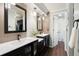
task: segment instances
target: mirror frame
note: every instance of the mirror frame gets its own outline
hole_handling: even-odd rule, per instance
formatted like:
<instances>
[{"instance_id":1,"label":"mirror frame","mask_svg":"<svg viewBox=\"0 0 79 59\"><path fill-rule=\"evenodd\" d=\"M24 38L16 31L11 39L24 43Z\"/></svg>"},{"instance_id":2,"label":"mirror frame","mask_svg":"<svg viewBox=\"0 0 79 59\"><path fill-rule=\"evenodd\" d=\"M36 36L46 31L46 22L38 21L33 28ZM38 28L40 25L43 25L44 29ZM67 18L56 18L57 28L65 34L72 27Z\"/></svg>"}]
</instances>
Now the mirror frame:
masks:
<instances>
[{"instance_id":1,"label":"mirror frame","mask_svg":"<svg viewBox=\"0 0 79 59\"><path fill-rule=\"evenodd\" d=\"M39 31L43 31L43 20L41 18L41 29L39 29L38 25L39 27L39 23L38 18L41 16L37 16L37 30Z\"/></svg>"},{"instance_id":2,"label":"mirror frame","mask_svg":"<svg viewBox=\"0 0 79 59\"><path fill-rule=\"evenodd\" d=\"M6 3L4 3L4 31L6 33L15 33L22 32L26 32L27 30L27 26L26 28L27 24L27 20L26 22L27 18L26 20L27 13L26 9L25 9L22 7L16 4L16 5L13 6L17 7L22 10L25 11L25 30L21 31L8 31L8 8L5 7L6 5Z\"/></svg>"}]
</instances>

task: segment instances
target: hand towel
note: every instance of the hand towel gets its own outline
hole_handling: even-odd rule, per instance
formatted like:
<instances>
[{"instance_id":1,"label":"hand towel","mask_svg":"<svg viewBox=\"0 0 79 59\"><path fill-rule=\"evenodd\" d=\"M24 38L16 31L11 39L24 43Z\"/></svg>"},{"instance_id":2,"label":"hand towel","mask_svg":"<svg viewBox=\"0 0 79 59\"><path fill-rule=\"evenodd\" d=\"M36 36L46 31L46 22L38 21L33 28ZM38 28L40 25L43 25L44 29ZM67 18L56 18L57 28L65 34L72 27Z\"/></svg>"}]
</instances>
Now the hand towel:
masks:
<instances>
[{"instance_id":1,"label":"hand towel","mask_svg":"<svg viewBox=\"0 0 79 59\"><path fill-rule=\"evenodd\" d=\"M69 47L71 48L75 48L75 44L77 39L77 29L74 27L72 30L69 43Z\"/></svg>"}]
</instances>

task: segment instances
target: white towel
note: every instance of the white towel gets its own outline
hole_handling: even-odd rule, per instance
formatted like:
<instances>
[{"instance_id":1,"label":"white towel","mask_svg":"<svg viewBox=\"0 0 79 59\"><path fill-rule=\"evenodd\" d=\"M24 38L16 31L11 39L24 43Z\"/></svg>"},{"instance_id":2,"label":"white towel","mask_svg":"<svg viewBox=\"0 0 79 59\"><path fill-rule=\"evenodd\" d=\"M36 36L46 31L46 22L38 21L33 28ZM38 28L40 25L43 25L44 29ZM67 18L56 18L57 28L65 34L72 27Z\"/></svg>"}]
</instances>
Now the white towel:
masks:
<instances>
[{"instance_id":1,"label":"white towel","mask_svg":"<svg viewBox=\"0 0 79 59\"><path fill-rule=\"evenodd\" d=\"M77 39L77 29L74 27L72 30L70 39L69 44L70 49L71 48L75 48L75 44Z\"/></svg>"}]
</instances>

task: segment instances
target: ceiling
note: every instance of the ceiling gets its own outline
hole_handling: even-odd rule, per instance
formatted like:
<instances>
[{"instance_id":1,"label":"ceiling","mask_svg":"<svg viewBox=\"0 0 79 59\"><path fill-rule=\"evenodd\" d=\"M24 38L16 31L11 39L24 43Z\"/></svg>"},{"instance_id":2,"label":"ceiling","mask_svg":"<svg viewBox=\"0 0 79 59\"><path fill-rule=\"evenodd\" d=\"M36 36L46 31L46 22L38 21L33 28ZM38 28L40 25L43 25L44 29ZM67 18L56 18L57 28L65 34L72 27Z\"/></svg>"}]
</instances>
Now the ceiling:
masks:
<instances>
[{"instance_id":1,"label":"ceiling","mask_svg":"<svg viewBox=\"0 0 79 59\"><path fill-rule=\"evenodd\" d=\"M34 3L41 11L42 9L42 13L43 12L46 14L50 13L49 12L46 6L42 3Z\"/></svg>"},{"instance_id":2,"label":"ceiling","mask_svg":"<svg viewBox=\"0 0 79 59\"><path fill-rule=\"evenodd\" d=\"M44 4L50 12L58 11L59 10L66 9L66 7L67 3L44 3Z\"/></svg>"}]
</instances>

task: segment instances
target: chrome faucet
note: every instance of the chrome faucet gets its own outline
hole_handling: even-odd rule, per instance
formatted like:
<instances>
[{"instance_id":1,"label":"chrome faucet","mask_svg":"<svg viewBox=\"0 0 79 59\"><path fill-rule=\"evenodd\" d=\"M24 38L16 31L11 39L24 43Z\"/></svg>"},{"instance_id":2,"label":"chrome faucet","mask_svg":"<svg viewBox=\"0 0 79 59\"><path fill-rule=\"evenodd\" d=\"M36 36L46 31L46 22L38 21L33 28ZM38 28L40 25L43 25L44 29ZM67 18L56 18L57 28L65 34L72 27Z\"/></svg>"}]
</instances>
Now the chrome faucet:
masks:
<instances>
[{"instance_id":1,"label":"chrome faucet","mask_svg":"<svg viewBox=\"0 0 79 59\"><path fill-rule=\"evenodd\" d=\"M21 35L19 33L17 36L18 41L19 40L20 40Z\"/></svg>"}]
</instances>

